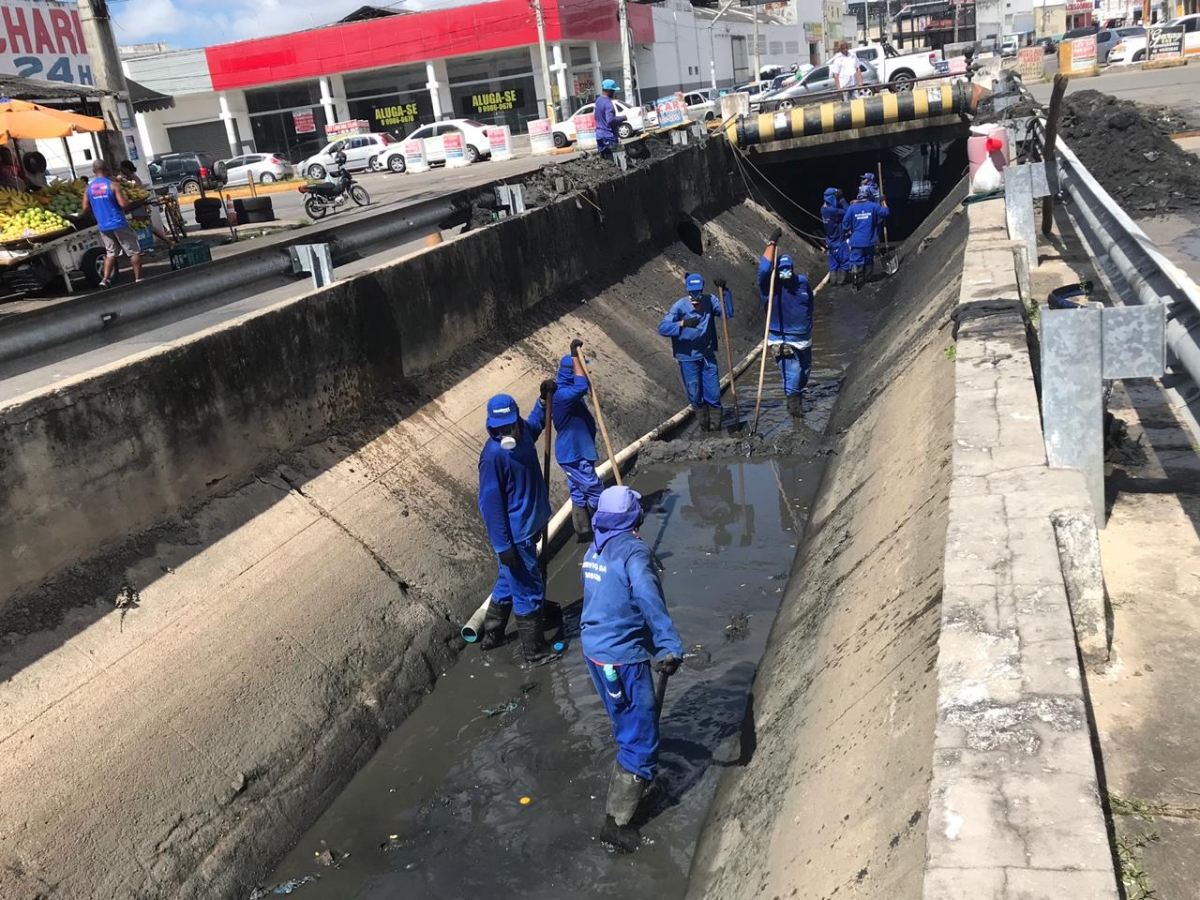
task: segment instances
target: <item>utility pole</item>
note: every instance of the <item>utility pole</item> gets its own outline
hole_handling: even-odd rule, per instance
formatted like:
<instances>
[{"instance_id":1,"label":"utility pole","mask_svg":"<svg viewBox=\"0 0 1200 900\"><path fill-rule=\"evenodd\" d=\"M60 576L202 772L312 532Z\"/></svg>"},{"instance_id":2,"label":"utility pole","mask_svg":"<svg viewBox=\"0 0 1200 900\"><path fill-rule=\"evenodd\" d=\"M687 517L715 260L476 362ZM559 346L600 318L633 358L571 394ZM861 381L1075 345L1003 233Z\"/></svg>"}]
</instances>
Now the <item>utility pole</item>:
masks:
<instances>
[{"instance_id":1,"label":"utility pole","mask_svg":"<svg viewBox=\"0 0 1200 900\"><path fill-rule=\"evenodd\" d=\"M544 20L542 4L541 0L528 0L535 11L536 26L539 42L540 59L547 116L552 126L556 121L556 115L552 92Z\"/></svg>"},{"instance_id":2,"label":"utility pole","mask_svg":"<svg viewBox=\"0 0 1200 900\"><path fill-rule=\"evenodd\" d=\"M633 72L631 55L630 36L627 5L627 0L618 0L618 17L621 39L622 69L623 80L624 102L632 106L637 105L633 87Z\"/></svg>"},{"instance_id":3,"label":"utility pole","mask_svg":"<svg viewBox=\"0 0 1200 900\"><path fill-rule=\"evenodd\" d=\"M89 54L96 86L107 93L100 100L101 111L108 128L97 136L105 159L114 167L129 155L123 133L123 127L133 128L132 118L133 113L109 13L107 0L78 0L80 20L84 38ZM144 162L139 159L139 171L145 168Z\"/></svg>"},{"instance_id":4,"label":"utility pole","mask_svg":"<svg viewBox=\"0 0 1200 900\"><path fill-rule=\"evenodd\" d=\"M717 97L718 88L717 83L717 69L715 55L715 43L714 28L717 22L733 4L734 0L725 0L724 4L719 10L707 27L710 33L710 72L712 95L714 101Z\"/></svg>"},{"instance_id":5,"label":"utility pole","mask_svg":"<svg viewBox=\"0 0 1200 900\"><path fill-rule=\"evenodd\" d=\"M959 20L961 8L961 3L957 0L951 0L953 6L954 12L953 37L953 42L957 44L959 41Z\"/></svg>"},{"instance_id":6,"label":"utility pole","mask_svg":"<svg viewBox=\"0 0 1200 900\"><path fill-rule=\"evenodd\" d=\"M754 20L754 26L753 33L755 69L753 81L758 82L762 77L762 62L760 48L759 9L758 5L751 7Z\"/></svg>"}]
</instances>

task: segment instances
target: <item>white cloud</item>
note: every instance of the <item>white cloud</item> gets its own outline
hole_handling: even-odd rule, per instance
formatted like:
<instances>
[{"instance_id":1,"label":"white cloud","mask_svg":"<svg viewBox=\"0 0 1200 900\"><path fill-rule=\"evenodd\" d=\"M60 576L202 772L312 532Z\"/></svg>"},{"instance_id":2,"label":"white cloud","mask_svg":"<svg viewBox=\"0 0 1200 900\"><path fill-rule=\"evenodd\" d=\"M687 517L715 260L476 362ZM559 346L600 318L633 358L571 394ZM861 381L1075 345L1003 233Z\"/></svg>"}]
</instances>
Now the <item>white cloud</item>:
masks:
<instances>
[{"instance_id":1,"label":"white cloud","mask_svg":"<svg viewBox=\"0 0 1200 900\"><path fill-rule=\"evenodd\" d=\"M118 43L125 44L149 40L166 41L179 48L203 46L307 29L329 24L364 5L364 0L222 0L209 0L204 4L173 0L129 0L111 6Z\"/></svg>"}]
</instances>

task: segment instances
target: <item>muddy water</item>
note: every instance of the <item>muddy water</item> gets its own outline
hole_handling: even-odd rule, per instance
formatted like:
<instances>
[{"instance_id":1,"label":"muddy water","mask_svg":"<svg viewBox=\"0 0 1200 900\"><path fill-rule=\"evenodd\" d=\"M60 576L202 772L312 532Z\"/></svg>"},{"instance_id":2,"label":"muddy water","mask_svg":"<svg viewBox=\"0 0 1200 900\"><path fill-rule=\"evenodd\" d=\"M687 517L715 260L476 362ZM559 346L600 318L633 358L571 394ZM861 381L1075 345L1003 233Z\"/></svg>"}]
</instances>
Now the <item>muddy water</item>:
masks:
<instances>
[{"instance_id":1,"label":"muddy water","mask_svg":"<svg viewBox=\"0 0 1200 900\"><path fill-rule=\"evenodd\" d=\"M690 655L683 669L670 681L663 716L660 778L645 804L644 847L631 856L616 855L597 839L614 747L607 719L586 671L577 639L581 595L578 544L559 553L552 566L547 593L566 607L567 650L561 660L528 671L518 664L516 643L486 655L470 647L423 704L390 738L268 880L272 886L311 874L321 876L296 890L305 899L385 898L682 896L693 848L721 771L753 754L753 737L741 735L749 688L779 602L820 472L819 463L765 461L646 472L633 485L652 503L642 534L666 566L663 578L672 614ZM317 853L351 854L338 868L319 866Z\"/></svg>"}]
</instances>

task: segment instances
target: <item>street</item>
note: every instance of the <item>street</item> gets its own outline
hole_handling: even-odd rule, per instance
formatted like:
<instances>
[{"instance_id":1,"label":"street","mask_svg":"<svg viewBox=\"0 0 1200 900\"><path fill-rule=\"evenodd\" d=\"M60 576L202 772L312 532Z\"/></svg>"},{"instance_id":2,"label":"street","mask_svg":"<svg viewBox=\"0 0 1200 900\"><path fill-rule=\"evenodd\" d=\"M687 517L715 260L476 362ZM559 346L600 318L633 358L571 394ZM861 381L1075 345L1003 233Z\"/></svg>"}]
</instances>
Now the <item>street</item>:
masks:
<instances>
[{"instance_id":1,"label":"street","mask_svg":"<svg viewBox=\"0 0 1200 900\"><path fill-rule=\"evenodd\" d=\"M1110 94L1120 98L1147 104L1167 105L1176 108L1194 127L1200 127L1200 65L1188 65L1182 67L1148 70L1116 66L1104 69L1098 77L1072 78L1068 86L1067 93L1090 89ZM1049 102L1052 83L1030 84L1029 89L1038 101Z\"/></svg>"}]
</instances>

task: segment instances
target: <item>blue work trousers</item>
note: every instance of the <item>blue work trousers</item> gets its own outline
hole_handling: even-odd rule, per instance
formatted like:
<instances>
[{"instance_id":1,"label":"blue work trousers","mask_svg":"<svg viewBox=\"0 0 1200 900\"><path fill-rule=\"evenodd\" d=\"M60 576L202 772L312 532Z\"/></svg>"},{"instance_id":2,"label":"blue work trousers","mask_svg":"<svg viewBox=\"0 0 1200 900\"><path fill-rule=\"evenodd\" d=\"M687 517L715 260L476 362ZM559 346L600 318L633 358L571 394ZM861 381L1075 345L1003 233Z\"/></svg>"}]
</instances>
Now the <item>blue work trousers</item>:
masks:
<instances>
[{"instance_id":1,"label":"blue work trousers","mask_svg":"<svg viewBox=\"0 0 1200 900\"><path fill-rule=\"evenodd\" d=\"M844 242L838 241L827 245L827 254L829 271L832 273L842 271L848 271L850 267L849 258L849 248Z\"/></svg>"},{"instance_id":2,"label":"blue work trousers","mask_svg":"<svg viewBox=\"0 0 1200 900\"><path fill-rule=\"evenodd\" d=\"M715 408L720 408L720 393L719 374L715 356L693 360L679 361L682 378L689 403L694 407L705 405Z\"/></svg>"},{"instance_id":3,"label":"blue work trousers","mask_svg":"<svg viewBox=\"0 0 1200 900\"><path fill-rule=\"evenodd\" d=\"M801 395L809 380L811 368L812 350L811 346L803 349L799 349L785 345L774 345L773 349L781 376L785 395L789 397ZM790 356L784 355L783 350L786 346L791 352Z\"/></svg>"},{"instance_id":4,"label":"blue work trousers","mask_svg":"<svg viewBox=\"0 0 1200 900\"><path fill-rule=\"evenodd\" d=\"M528 615L539 610L544 602L545 588L543 578L538 564L537 547L537 537L528 541L515 544L520 558L520 566L511 569L500 562L498 577L492 592L492 602L500 606L512 605L516 615Z\"/></svg>"},{"instance_id":5,"label":"blue work trousers","mask_svg":"<svg viewBox=\"0 0 1200 900\"><path fill-rule=\"evenodd\" d=\"M607 680L604 666L587 658L587 663L593 682L609 716L617 746L617 762L627 771L647 780L654 779L658 759L659 741L658 715L652 669L650 661L613 666L618 678L614 681Z\"/></svg>"},{"instance_id":6,"label":"blue work trousers","mask_svg":"<svg viewBox=\"0 0 1200 900\"><path fill-rule=\"evenodd\" d=\"M599 503L599 498L604 488L603 484L596 474L593 461L588 460L580 460L570 463L560 463L560 467L565 474L572 503L576 506L596 508Z\"/></svg>"},{"instance_id":7,"label":"blue work trousers","mask_svg":"<svg viewBox=\"0 0 1200 900\"><path fill-rule=\"evenodd\" d=\"M869 272L872 267L876 248L872 245L867 247L849 247L849 265L852 267L861 267Z\"/></svg>"}]
</instances>

